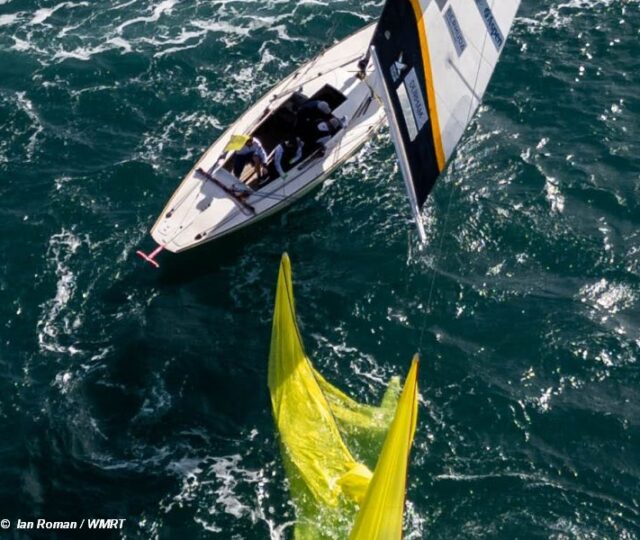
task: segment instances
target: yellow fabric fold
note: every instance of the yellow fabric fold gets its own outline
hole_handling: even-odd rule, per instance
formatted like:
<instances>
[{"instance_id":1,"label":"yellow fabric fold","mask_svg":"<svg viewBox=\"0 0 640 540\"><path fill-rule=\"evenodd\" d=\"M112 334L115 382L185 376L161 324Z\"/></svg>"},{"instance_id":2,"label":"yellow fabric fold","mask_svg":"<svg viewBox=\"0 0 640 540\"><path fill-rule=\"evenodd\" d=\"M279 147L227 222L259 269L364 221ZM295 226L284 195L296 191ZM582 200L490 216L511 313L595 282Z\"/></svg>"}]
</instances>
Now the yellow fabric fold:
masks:
<instances>
[{"instance_id":1,"label":"yellow fabric fold","mask_svg":"<svg viewBox=\"0 0 640 540\"><path fill-rule=\"evenodd\" d=\"M390 540L402 538L402 529L409 455L416 429L418 397L417 374L419 361L416 354L413 361L397 406L396 413L388 432L377 464L367 492L348 540Z\"/></svg>"},{"instance_id":2,"label":"yellow fabric fold","mask_svg":"<svg viewBox=\"0 0 640 540\"><path fill-rule=\"evenodd\" d=\"M314 497L326 505L333 506L337 505L341 489L338 480L355 466L356 462L345 445L326 397L317 380L312 366L304 352L295 317L289 257L285 254L282 259L279 276L273 325L268 380L274 416L288 458Z\"/></svg>"}]
</instances>

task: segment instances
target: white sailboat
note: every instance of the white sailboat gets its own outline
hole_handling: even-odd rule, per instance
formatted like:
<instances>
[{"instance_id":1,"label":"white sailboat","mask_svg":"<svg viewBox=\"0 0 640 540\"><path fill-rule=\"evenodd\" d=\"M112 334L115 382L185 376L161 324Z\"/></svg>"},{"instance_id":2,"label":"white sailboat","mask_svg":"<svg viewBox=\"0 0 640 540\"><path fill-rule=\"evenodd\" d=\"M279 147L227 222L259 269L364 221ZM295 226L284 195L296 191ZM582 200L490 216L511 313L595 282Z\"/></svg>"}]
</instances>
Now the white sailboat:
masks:
<instances>
[{"instance_id":1,"label":"white sailboat","mask_svg":"<svg viewBox=\"0 0 640 540\"><path fill-rule=\"evenodd\" d=\"M151 234L159 246L150 254L137 251L140 256L158 267L156 256L163 250L180 252L213 240L256 222L286 207L309 191L358 150L382 124L386 115L420 237L424 242L425 234L420 214L421 208L479 105L503 48L521 0L387 0L380 20L340 42L286 78L245 113L208 149L183 180L152 227ZM273 155L277 144L297 133L297 113L308 102L321 100L329 104L331 120L340 120L341 127L322 147L306 140L302 157L282 176L273 170ZM226 151L239 135L256 137L262 143L272 172L261 180L250 166L233 175L234 157Z\"/></svg>"},{"instance_id":2,"label":"white sailboat","mask_svg":"<svg viewBox=\"0 0 640 540\"><path fill-rule=\"evenodd\" d=\"M369 65L362 73L358 64L366 53L376 26L370 25L340 42L297 70L271 90L246 112L209 148L186 176L165 207L150 231L158 246L151 254L137 253L157 267L155 258L160 251L180 252L216 239L254 223L288 206L311 190L358 150L384 122L384 113L374 95L370 82L373 68ZM318 100L327 103L331 110L329 117L340 121L344 125L321 147L305 140L303 156L286 174L286 178L274 174L261 184L252 167L248 165L237 178L232 172L234 157L224 150L234 138L240 135L252 135L260 141L272 165L274 148L286 138L296 134L296 113L305 103Z\"/></svg>"}]
</instances>

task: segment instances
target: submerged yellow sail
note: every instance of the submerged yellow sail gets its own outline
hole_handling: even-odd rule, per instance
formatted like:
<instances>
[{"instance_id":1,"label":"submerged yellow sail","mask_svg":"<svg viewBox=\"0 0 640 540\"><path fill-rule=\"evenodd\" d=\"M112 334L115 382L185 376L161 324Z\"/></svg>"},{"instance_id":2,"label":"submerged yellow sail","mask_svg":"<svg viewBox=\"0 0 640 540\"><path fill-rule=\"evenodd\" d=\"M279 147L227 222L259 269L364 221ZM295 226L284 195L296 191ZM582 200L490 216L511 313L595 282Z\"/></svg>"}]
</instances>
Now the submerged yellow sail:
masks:
<instances>
[{"instance_id":1,"label":"submerged yellow sail","mask_svg":"<svg viewBox=\"0 0 640 540\"><path fill-rule=\"evenodd\" d=\"M313 367L305 352L296 319L289 258L285 253L281 262L275 304L268 374L268 380L274 417L280 436L283 459L292 497L296 507L297 518L294 536L299 540L344 539L349 535L359 504L372 505L366 501L372 498L370 484L372 474L370 469L378 463L375 474L381 466L378 457L398 403L399 379L392 377L380 406L376 407L358 403L323 378ZM399 502L401 508L404 503L404 489Z\"/></svg>"}]
</instances>

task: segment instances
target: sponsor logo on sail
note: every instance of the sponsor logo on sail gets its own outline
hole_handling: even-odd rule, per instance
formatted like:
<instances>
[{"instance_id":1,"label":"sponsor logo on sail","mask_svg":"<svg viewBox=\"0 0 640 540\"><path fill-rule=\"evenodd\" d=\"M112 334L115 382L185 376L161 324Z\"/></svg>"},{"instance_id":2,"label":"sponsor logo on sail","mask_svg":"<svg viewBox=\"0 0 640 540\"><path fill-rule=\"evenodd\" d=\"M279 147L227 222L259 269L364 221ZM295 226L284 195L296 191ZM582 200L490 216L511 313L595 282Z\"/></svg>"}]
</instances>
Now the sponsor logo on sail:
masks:
<instances>
[{"instance_id":1,"label":"sponsor logo on sail","mask_svg":"<svg viewBox=\"0 0 640 540\"><path fill-rule=\"evenodd\" d=\"M404 80L397 89L397 93L410 141L414 141L420 131L428 121L429 119L422 88L419 83L417 74L414 67L408 73Z\"/></svg>"},{"instance_id":2,"label":"sponsor logo on sail","mask_svg":"<svg viewBox=\"0 0 640 540\"><path fill-rule=\"evenodd\" d=\"M484 23L497 51L500 51L504 43L504 37L497 22L494 17L491 9L486 0L474 0L477 6Z\"/></svg>"},{"instance_id":3,"label":"sponsor logo on sail","mask_svg":"<svg viewBox=\"0 0 640 540\"><path fill-rule=\"evenodd\" d=\"M412 68L405 78L405 83L418 129L418 131L425 125L428 120L428 115L422 89L418 81L418 77L414 68Z\"/></svg>"},{"instance_id":4,"label":"sponsor logo on sail","mask_svg":"<svg viewBox=\"0 0 640 540\"><path fill-rule=\"evenodd\" d=\"M459 57L463 53L467 46L466 40L463 34L457 18L452 7L449 7L445 13L444 17L455 48Z\"/></svg>"},{"instance_id":5,"label":"sponsor logo on sail","mask_svg":"<svg viewBox=\"0 0 640 540\"><path fill-rule=\"evenodd\" d=\"M394 83L399 79L402 73L407 67L407 65L403 63L403 53L401 52L399 57L397 61L396 61L391 65L390 70L391 76Z\"/></svg>"}]
</instances>

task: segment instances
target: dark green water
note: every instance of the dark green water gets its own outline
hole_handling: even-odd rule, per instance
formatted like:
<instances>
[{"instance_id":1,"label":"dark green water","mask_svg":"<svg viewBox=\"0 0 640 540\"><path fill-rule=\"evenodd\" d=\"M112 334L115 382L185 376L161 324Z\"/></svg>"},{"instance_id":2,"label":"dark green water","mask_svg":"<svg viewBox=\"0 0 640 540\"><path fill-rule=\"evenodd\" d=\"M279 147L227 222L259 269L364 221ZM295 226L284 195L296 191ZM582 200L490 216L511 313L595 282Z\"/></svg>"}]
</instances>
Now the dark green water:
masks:
<instances>
[{"instance_id":1,"label":"dark green water","mask_svg":"<svg viewBox=\"0 0 640 540\"><path fill-rule=\"evenodd\" d=\"M0 0L0 496L0 518L67 520L98 517L127 518L121 538L286 539L294 515L288 499L270 412L266 373L272 303L279 256L286 249L292 258L301 326L310 352L324 374L364 401L378 401L389 375L405 373L414 350L422 352L420 421L410 470L406 538L640 539L640 232L640 33L639 1L587 0L525 2L480 113L467 132L455 158L427 205L429 244L418 252L401 183L386 130L309 198L254 229L179 257L164 256L160 272L144 265L132 254L137 247L152 248L147 230L184 173L220 131L275 82L318 51L376 18L380 2L146 0L94 1ZM10 529L1 538L39 538Z\"/></svg>"}]
</instances>

